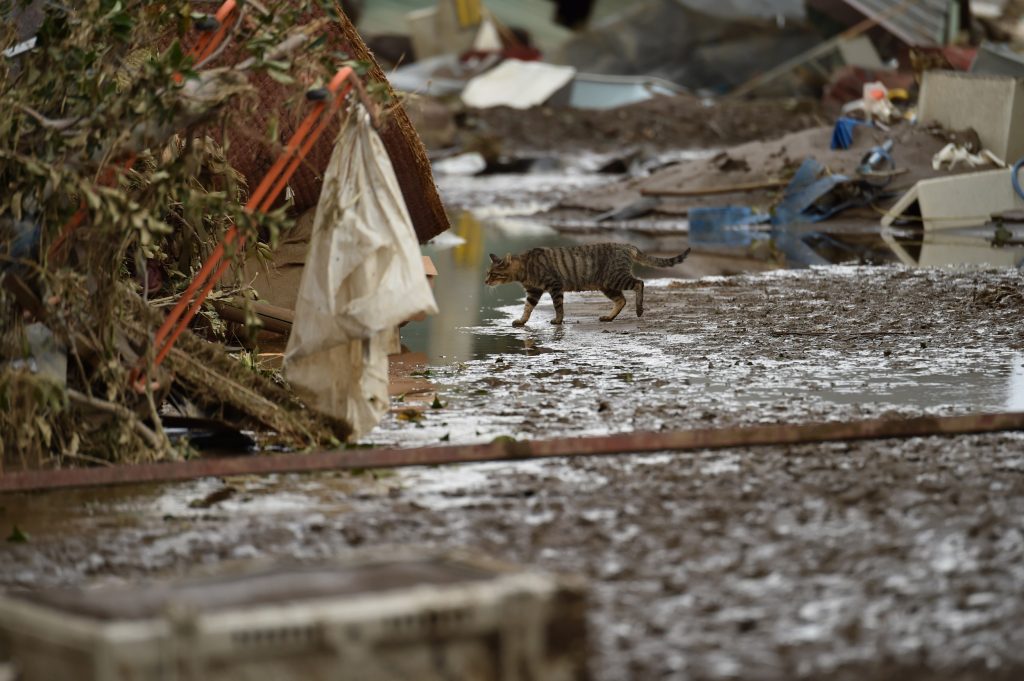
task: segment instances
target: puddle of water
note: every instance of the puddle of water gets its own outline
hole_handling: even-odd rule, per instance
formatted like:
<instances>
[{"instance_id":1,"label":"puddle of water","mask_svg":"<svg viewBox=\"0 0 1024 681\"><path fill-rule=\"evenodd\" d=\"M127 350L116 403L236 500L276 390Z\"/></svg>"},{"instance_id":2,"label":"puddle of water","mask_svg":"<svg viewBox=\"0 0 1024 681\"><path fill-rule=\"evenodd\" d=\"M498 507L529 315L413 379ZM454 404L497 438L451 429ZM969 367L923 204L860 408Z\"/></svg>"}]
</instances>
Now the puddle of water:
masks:
<instances>
[{"instance_id":1,"label":"puddle of water","mask_svg":"<svg viewBox=\"0 0 1024 681\"><path fill-rule=\"evenodd\" d=\"M490 253L501 255L520 252L536 247L553 247L576 243L539 223L523 220L512 223L497 219L480 220L473 213L465 212L453 219L452 233L460 241L453 247L426 246L423 252L432 258L440 275L436 278L434 293L438 303L439 313L421 322L410 323L401 330L402 341L412 351L426 353L431 364L442 365L482 358L491 355L526 351L520 338L506 334L479 333L479 327L504 317L501 308L522 303L524 296L522 288L514 284L490 288L483 284Z\"/></svg>"},{"instance_id":2,"label":"puddle of water","mask_svg":"<svg viewBox=\"0 0 1024 681\"><path fill-rule=\"evenodd\" d=\"M440 312L424 321L407 324L401 331L402 342L412 351L425 353L430 363L439 366L510 353L540 354L547 351L543 346L517 334L496 332L492 325L500 321L504 326L513 308L517 316L521 311L525 295L521 286L510 284L488 288L483 282L489 261L488 254L520 253L534 247L556 247L596 241L627 241L610 237L573 237L562 234L541 223L525 217L492 216L483 218L478 211L464 211L453 219L450 233L423 248L423 253L431 257L438 271L434 291ZM637 266L636 275L651 283L655 272L663 275L665 270L654 270ZM550 305L550 299L545 295L540 305Z\"/></svg>"},{"instance_id":3,"label":"puddle of water","mask_svg":"<svg viewBox=\"0 0 1024 681\"><path fill-rule=\"evenodd\" d=\"M386 490L367 477L273 475L263 477L229 478L225 479L205 478L183 483L160 485L137 485L97 489L73 490L35 494L11 494L0 497L0 541L9 536L15 526L30 537L41 537L90 533L103 529L122 530L172 522L190 523L202 519L220 519L219 531L254 518L307 516L313 510L335 513L346 511L356 495L385 494ZM210 495L227 486L234 490L230 496L212 503L203 503Z\"/></svg>"}]
</instances>

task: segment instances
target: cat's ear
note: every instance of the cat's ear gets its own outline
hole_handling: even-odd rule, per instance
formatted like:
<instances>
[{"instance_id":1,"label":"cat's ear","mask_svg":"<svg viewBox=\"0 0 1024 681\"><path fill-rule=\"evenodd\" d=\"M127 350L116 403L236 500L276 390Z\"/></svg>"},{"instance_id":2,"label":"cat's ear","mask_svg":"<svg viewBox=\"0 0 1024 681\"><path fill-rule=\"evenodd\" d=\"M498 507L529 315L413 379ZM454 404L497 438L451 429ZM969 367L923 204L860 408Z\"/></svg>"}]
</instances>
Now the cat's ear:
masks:
<instances>
[{"instance_id":1,"label":"cat's ear","mask_svg":"<svg viewBox=\"0 0 1024 681\"><path fill-rule=\"evenodd\" d=\"M492 263L498 263L500 260L495 254L491 253L490 252L489 256Z\"/></svg>"}]
</instances>

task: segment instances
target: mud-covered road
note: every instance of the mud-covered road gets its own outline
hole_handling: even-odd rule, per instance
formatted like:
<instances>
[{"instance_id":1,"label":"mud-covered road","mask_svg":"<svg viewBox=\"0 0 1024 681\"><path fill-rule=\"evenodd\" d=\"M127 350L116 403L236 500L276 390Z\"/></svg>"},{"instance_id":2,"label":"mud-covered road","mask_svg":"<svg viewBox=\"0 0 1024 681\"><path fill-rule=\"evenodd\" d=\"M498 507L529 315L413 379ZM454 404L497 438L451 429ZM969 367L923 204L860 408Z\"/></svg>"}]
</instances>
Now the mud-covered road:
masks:
<instances>
[{"instance_id":1,"label":"mud-covered road","mask_svg":"<svg viewBox=\"0 0 1024 681\"><path fill-rule=\"evenodd\" d=\"M0 532L18 524L31 541L0 545L0 584L9 585L79 584L89 578L180 572L196 564L261 555L314 557L356 547L399 543L475 549L510 560L590 578L592 672L596 679L1020 679L1024 670L1024 434L1010 434L419 469L389 475L293 477L199 482L171 487L0 497ZM1024 408L1024 297L1017 272L951 273L884 268L832 268L648 285L645 316L638 321L629 307L610 325L595 320L608 303L597 294L567 296L565 327L552 328L546 299L525 330L509 327L518 305L482 327L460 330L492 341L493 353L461 364L430 369L445 408L425 411L422 421L392 415L371 440L398 444L487 441L499 435L530 438L627 430L863 418L888 414L959 413ZM220 502L206 496L228 484L235 491Z\"/></svg>"}]
</instances>

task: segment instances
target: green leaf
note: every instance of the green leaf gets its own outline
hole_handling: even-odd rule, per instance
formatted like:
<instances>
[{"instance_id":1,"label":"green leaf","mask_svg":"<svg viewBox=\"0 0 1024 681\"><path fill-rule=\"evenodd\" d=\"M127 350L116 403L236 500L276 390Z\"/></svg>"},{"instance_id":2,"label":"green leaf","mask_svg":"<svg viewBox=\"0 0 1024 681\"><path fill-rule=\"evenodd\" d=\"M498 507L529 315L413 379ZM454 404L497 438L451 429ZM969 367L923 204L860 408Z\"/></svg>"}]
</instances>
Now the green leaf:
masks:
<instances>
[{"instance_id":1,"label":"green leaf","mask_svg":"<svg viewBox=\"0 0 1024 681\"><path fill-rule=\"evenodd\" d=\"M22 218L22 192L19 191L14 193L11 198L10 209L12 214L16 220L20 221Z\"/></svg>"},{"instance_id":2,"label":"green leaf","mask_svg":"<svg viewBox=\"0 0 1024 681\"><path fill-rule=\"evenodd\" d=\"M438 395L435 393L434 401L430 404L432 409L440 409L445 406L439 399Z\"/></svg>"},{"instance_id":3,"label":"green leaf","mask_svg":"<svg viewBox=\"0 0 1024 681\"><path fill-rule=\"evenodd\" d=\"M7 542L14 543L28 543L30 537L25 533L15 524L11 533L6 539Z\"/></svg>"},{"instance_id":4,"label":"green leaf","mask_svg":"<svg viewBox=\"0 0 1024 681\"><path fill-rule=\"evenodd\" d=\"M291 84L295 82L294 78L286 72L271 69L267 69L267 74L274 80L282 84Z\"/></svg>"},{"instance_id":5,"label":"green leaf","mask_svg":"<svg viewBox=\"0 0 1024 681\"><path fill-rule=\"evenodd\" d=\"M179 69L184 61L184 53L178 40L175 40L167 52L167 58L168 64L171 68L176 70Z\"/></svg>"}]
</instances>

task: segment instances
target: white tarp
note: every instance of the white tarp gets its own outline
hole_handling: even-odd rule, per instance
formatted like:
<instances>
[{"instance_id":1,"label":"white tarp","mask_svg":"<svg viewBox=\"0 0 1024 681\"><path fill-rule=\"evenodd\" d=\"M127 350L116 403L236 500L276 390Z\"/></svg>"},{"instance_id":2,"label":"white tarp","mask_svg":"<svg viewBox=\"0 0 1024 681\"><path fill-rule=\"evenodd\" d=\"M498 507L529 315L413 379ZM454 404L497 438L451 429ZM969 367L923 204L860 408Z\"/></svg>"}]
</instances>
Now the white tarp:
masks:
<instances>
[{"instance_id":1,"label":"white tarp","mask_svg":"<svg viewBox=\"0 0 1024 681\"><path fill-rule=\"evenodd\" d=\"M572 80L576 73L575 67L508 59L492 69L468 82L462 93L462 100L465 105L474 108L485 108L499 106L506 106L519 109L525 109L540 105L546 101L556 92Z\"/></svg>"},{"instance_id":2,"label":"white tarp","mask_svg":"<svg viewBox=\"0 0 1024 681\"><path fill-rule=\"evenodd\" d=\"M295 320L285 354L285 376L296 391L312 407L350 422L356 438L373 428L388 409L388 354L396 350L398 324L421 312L436 314L437 308L424 271L417 239L387 152L367 116L360 109L343 128L326 171L296 303Z\"/></svg>"}]
</instances>

